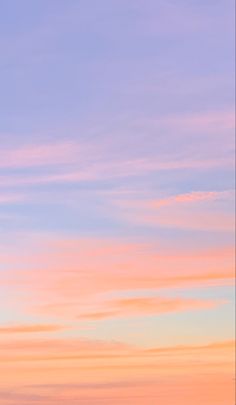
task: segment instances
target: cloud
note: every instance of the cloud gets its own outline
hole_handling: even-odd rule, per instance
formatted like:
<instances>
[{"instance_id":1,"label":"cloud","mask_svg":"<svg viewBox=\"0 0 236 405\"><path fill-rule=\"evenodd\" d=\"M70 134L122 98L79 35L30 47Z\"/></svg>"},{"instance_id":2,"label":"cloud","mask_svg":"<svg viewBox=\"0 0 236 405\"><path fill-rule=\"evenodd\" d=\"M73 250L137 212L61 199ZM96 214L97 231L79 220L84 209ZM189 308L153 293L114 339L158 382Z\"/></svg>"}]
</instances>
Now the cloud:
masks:
<instances>
[{"instance_id":1,"label":"cloud","mask_svg":"<svg viewBox=\"0 0 236 405\"><path fill-rule=\"evenodd\" d=\"M176 405L199 405L199 400L202 405L226 405L234 402L234 384L232 379L228 374L216 375L209 374L204 377L198 374L194 376L192 374L174 378L173 375L158 378L157 376L148 381L145 375L139 378L132 377L122 378L105 383L100 382L88 383L68 384L58 383L45 385L41 384L24 387L13 387L10 384L0 391L0 405L36 404L51 405L57 405L63 402L72 405L78 405L78 398L81 404L90 405L102 405L108 403L115 405L129 405L134 402L137 405L144 405L148 403L157 403L163 405L172 405L174 396Z\"/></svg>"},{"instance_id":2,"label":"cloud","mask_svg":"<svg viewBox=\"0 0 236 405\"><path fill-rule=\"evenodd\" d=\"M32 174L2 175L0 178L0 187L6 187L21 186L28 185L32 186L52 184L60 184L88 182L99 182L106 180L147 175L147 174L168 171L176 171L185 169L198 170L202 171L214 168L232 168L234 163L233 158L199 159L177 158L173 156L173 158L144 158L125 160L118 160L104 163L105 158L95 163L81 161L81 168L70 170L66 167L48 175L37 174L33 175ZM28 162L27 165L32 166L53 164L53 158L50 162L44 163L40 159L36 160L32 159L32 163Z\"/></svg>"},{"instance_id":3,"label":"cloud","mask_svg":"<svg viewBox=\"0 0 236 405\"><path fill-rule=\"evenodd\" d=\"M43 234L38 236L30 235L18 236L19 242L17 251L10 246L10 251L3 249L1 256L1 263L8 269L7 273L0 273L0 286L11 295L11 306L32 315L55 316L72 320L81 315L99 318L154 313L159 313L177 310L193 310L202 307L213 306L214 302L203 301L185 300L178 295L174 300L167 295L166 289L183 289L234 285L234 248L228 247L215 249L197 248L180 250L172 248L172 254L155 244L135 243L120 239L90 239L86 238L76 239L62 239ZM114 295L110 303L106 294L116 294L116 298L125 293L132 292L135 297L137 290L149 290L151 297L161 294L161 298L127 301L117 301ZM19 301L19 292L22 298Z\"/></svg>"},{"instance_id":4,"label":"cloud","mask_svg":"<svg viewBox=\"0 0 236 405\"><path fill-rule=\"evenodd\" d=\"M94 320L100 320L108 318L131 317L136 316L140 317L145 316L156 315L174 312L190 311L195 310L201 310L214 307L220 305L225 302L204 300L176 298L142 297L136 298L127 298L110 301L102 304L100 312L98 309L94 312L90 312L79 315L79 319Z\"/></svg>"},{"instance_id":5,"label":"cloud","mask_svg":"<svg viewBox=\"0 0 236 405\"><path fill-rule=\"evenodd\" d=\"M182 128L183 131L189 132L189 130L193 130L195 132L202 133L207 131L208 134L218 132L229 130L233 130L235 127L235 113L232 109L232 111L212 111L200 113L196 113L181 115L171 116L160 119L164 124L173 126L175 128Z\"/></svg>"},{"instance_id":6,"label":"cloud","mask_svg":"<svg viewBox=\"0 0 236 405\"><path fill-rule=\"evenodd\" d=\"M223 191L197 191L169 196L158 199L140 199L130 200L123 198L117 200L113 199L112 203L120 210L119 215L127 221L134 222L154 227L161 227L207 231L212 231L233 232L234 228L234 217L233 210L234 194L231 189ZM227 207L221 203L228 203ZM231 210L227 209L231 205Z\"/></svg>"},{"instance_id":7,"label":"cloud","mask_svg":"<svg viewBox=\"0 0 236 405\"><path fill-rule=\"evenodd\" d=\"M234 361L233 363L234 341L211 341L204 343L187 344L180 346L172 345L147 348L124 345L118 342L84 340L72 338L50 339L28 339L20 340L15 338L1 340L0 351L0 368L1 376L0 403L7 404L8 399L12 404L41 402L45 404L57 404L63 401L77 404L79 399L86 403L103 403L112 399L118 404L123 403L128 404L132 401L140 401L158 399L164 404L172 404L173 389L178 393L181 388L188 401L193 397L193 393L198 389L197 400L204 399L207 391L207 399L215 392L213 388L217 380L217 396L221 392L220 399L224 398L231 399L233 391ZM229 389L225 394L226 385ZM205 405L210 403L200 401ZM187 397L190 389L191 395ZM179 404L183 403L181 398ZM198 405L199 401L193 404Z\"/></svg>"},{"instance_id":8,"label":"cloud","mask_svg":"<svg viewBox=\"0 0 236 405\"><path fill-rule=\"evenodd\" d=\"M96 360L106 359L113 366L113 359L119 363L119 358L124 361L130 359L143 361L156 360L162 362L164 355L169 357L174 363L176 359L184 361L192 356L199 356L207 362L210 358L215 357L215 361L221 360L232 360L231 355L235 349L235 340L211 341L206 343L202 343L162 346L150 347L146 348L135 345L130 345L117 341L102 340L67 337L66 338L40 339L36 337L29 339L19 339L15 336L7 340L1 339L0 355L2 361L27 361L31 362L35 360L46 362L49 360L77 362L81 360L84 365L89 364L93 360L95 369L97 366Z\"/></svg>"},{"instance_id":9,"label":"cloud","mask_svg":"<svg viewBox=\"0 0 236 405\"><path fill-rule=\"evenodd\" d=\"M233 144L233 135L228 134L234 127L234 111L212 111L195 114L170 115L138 120L127 123L126 127L120 129L119 134L102 135L91 137L88 143L82 136L80 141L75 141L75 137L65 141L58 140L33 143L25 143L19 146L10 146L0 149L0 167L8 172L0 177L0 186L14 186L61 183L72 183L97 181L127 177L140 176L165 171L177 171L185 169L196 171L205 171L210 169L225 168L234 168ZM183 148L179 149L175 147L175 139L172 132L178 133L177 140L181 139ZM145 139L133 133L135 127L145 133ZM228 135L222 149L222 133ZM40 172L46 167L50 167L50 173ZM199 142L200 134L204 134L204 148L203 142ZM130 129L131 135L126 137L127 125ZM134 141L136 142L135 150L131 147ZM31 169L37 169L34 174ZM165 140L162 139L165 132Z\"/></svg>"},{"instance_id":10,"label":"cloud","mask_svg":"<svg viewBox=\"0 0 236 405\"><path fill-rule=\"evenodd\" d=\"M164 347L155 348L147 349L147 352L151 354L155 354L166 353L170 355L171 355L175 352L186 354L188 354L194 352L207 352L212 353L210 352L220 353L220 351L234 351L235 349L235 341L233 340L225 340L227 341L217 342L212 342L208 344L195 346L186 345L169 347L164 348Z\"/></svg>"},{"instance_id":11,"label":"cloud","mask_svg":"<svg viewBox=\"0 0 236 405\"><path fill-rule=\"evenodd\" d=\"M154 201L149 202L151 207L157 208L159 207L183 204L187 205L190 204L207 201L214 201L216 200L232 198L233 196L233 192L229 191L223 191L219 192L213 191L209 191L205 192L197 191L198 192L193 192L182 194L175 195Z\"/></svg>"},{"instance_id":12,"label":"cloud","mask_svg":"<svg viewBox=\"0 0 236 405\"><path fill-rule=\"evenodd\" d=\"M43 143L21 146L17 148L11 148L9 147L5 149L2 148L0 152L0 168L20 168L60 164L67 163L74 159L79 151L79 146L71 142L55 142L53 143Z\"/></svg>"},{"instance_id":13,"label":"cloud","mask_svg":"<svg viewBox=\"0 0 236 405\"><path fill-rule=\"evenodd\" d=\"M27 196L22 194L12 193L0 193L0 205L8 205L16 203L20 203L25 202L25 201L27 198Z\"/></svg>"},{"instance_id":14,"label":"cloud","mask_svg":"<svg viewBox=\"0 0 236 405\"><path fill-rule=\"evenodd\" d=\"M21 334L34 333L53 332L57 332L64 329L65 328L59 325L41 324L30 324L26 325L22 324L24 325L10 325L0 326L0 335L3 334Z\"/></svg>"}]
</instances>

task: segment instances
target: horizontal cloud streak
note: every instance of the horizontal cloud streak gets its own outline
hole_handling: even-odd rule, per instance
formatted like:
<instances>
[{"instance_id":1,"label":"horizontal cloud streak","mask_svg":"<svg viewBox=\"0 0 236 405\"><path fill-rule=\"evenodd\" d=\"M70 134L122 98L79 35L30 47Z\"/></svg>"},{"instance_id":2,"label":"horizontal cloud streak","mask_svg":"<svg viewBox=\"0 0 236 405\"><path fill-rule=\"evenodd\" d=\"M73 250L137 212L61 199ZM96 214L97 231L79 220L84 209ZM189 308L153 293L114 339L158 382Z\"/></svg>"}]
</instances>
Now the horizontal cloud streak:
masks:
<instances>
[{"instance_id":1,"label":"horizontal cloud streak","mask_svg":"<svg viewBox=\"0 0 236 405\"><path fill-rule=\"evenodd\" d=\"M27 325L12 325L0 326L0 335L3 334L12 334L31 333L54 332L56 332L61 330L65 328L59 325L41 324L29 324Z\"/></svg>"},{"instance_id":2,"label":"horizontal cloud streak","mask_svg":"<svg viewBox=\"0 0 236 405\"><path fill-rule=\"evenodd\" d=\"M73 161L79 152L79 146L73 143L67 142L62 143L50 143L31 145L27 145L16 148L1 149L0 154L0 168L25 168L29 167L55 165L66 163Z\"/></svg>"},{"instance_id":3,"label":"horizontal cloud streak","mask_svg":"<svg viewBox=\"0 0 236 405\"><path fill-rule=\"evenodd\" d=\"M234 214L233 210L234 200L234 193L230 190L224 191L208 191L204 192L196 191L183 194L174 195L165 198L154 200L139 200L113 199L113 205L120 209L120 215L127 220L155 227L162 227L210 231L234 232ZM227 205L227 209L217 203L224 202L230 204L231 210L228 209L229 205Z\"/></svg>"},{"instance_id":4,"label":"horizontal cloud streak","mask_svg":"<svg viewBox=\"0 0 236 405\"><path fill-rule=\"evenodd\" d=\"M80 315L79 318L89 320L100 320L108 318L127 317L137 316L140 317L150 315L156 315L174 312L190 311L197 310L209 309L222 304L222 302L206 301L178 298L164 298L152 297L146 298L140 297L138 298L129 298L111 301L104 303L100 311L97 308L96 312L90 312Z\"/></svg>"},{"instance_id":5,"label":"horizontal cloud streak","mask_svg":"<svg viewBox=\"0 0 236 405\"><path fill-rule=\"evenodd\" d=\"M155 201L151 202L150 205L151 206L158 208L159 207L172 205L179 204L188 204L201 202L208 201L213 201L215 200L229 198L233 196L233 192L227 191L218 192L214 191L211 191L207 192L194 192L172 196Z\"/></svg>"}]
</instances>

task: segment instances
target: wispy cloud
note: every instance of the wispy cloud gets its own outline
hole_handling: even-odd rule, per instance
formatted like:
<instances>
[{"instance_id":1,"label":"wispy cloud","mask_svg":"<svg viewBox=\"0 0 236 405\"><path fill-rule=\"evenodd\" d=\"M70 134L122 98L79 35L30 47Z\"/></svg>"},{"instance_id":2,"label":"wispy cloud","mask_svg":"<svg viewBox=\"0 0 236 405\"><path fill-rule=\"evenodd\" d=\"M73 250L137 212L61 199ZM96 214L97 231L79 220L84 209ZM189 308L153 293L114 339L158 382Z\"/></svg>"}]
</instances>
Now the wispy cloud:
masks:
<instances>
[{"instance_id":1,"label":"wispy cloud","mask_svg":"<svg viewBox=\"0 0 236 405\"><path fill-rule=\"evenodd\" d=\"M0 193L0 205L7 205L16 203L20 203L24 202L27 198L27 196L22 194L12 193L6 194L8 193Z\"/></svg>"},{"instance_id":2,"label":"wispy cloud","mask_svg":"<svg viewBox=\"0 0 236 405\"><path fill-rule=\"evenodd\" d=\"M3 334L15 334L13 335L20 334L34 333L53 332L57 332L64 329L64 327L59 325L47 324L19 324L17 325L10 325L0 326L0 335Z\"/></svg>"},{"instance_id":3,"label":"wispy cloud","mask_svg":"<svg viewBox=\"0 0 236 405\"><path fill-rule=\"evenodd\" d=\"M142 199L130 200L123 198L117 200L113 199L113 205L120 209L120 215L126 220L143 224L154 227L161 227L210 231L214 231L233 232L234 228L234 215L233 210L234 194L232 190L220 191L197 191L169 196L154 200L146 200ZM222 201L229 203L231 207L231 211L223 206L217 203Z\"/></svg>"},{"instance_id":4,"label":"wispy cloud","mask_svg":"<svg viewBox=\"0 0 236 405\"><path fill-rule=\"evenodd\" d=\"M80 150L79 145L72 142L54 142L52 143L43 143L21 146L17 148L9 147L5 149L2 148L0 152L0 168L23 168L28 167L43 166L63 164L73 161L80 154Z\"/></svg>"},{"instance_id":5,"label":"wispy cloud","mask_svg":"<svg viewBox=\"0 0 236 405\"><path fill-rule=\"evenodd\" d=\"M16 175L2 175L0 178L0 186L9 187L27 185L39 185L71 183L98 181L128 177L141 176L152 173L167 171L173 171L187 169L198 170L202 171L218 167L225 168L233 167L233 159L226 158L208 159L178 159L174 158L165 160L161 159L145 158L129 160L130 161L123 160L115 162L105 163L101 161L96 162L96 164L87 163L82 165L80 169L75 169L72 171L65 168L63 171L58 172L48 175L36 174L32 176L32 174ZM40 159L38 164L43 165ZM35 164L32 159L32 165L36 165Z\"/></svg>"},{"instance_id":6,"label":"wispy cloud","mask_svg":"<svg viewBox=\"0 0 236 405\"><path fill-rule=\"evenodd\" d=\"M137 316L139 317L151 315L156 315L174 312L190 311L197 310L210 309L222 304L222 302L192 299L177 298L140 297L136 298L129 298L105 302L101 307L100 312L97 308L93 313L92 311L84 314L82 313L78 318L90 320L100 320L108 318L130 317Z\"/></svg>"},{"instance_id":7,"label":"wispy cloud","mask_svg":"<svg viewBox=\"0 0 236 405\"><path fill-rule=\"evenodd\" d=\"M150 206L157 208L159 207L166 206L182 204L189 205L187 204L202 202L207 201L211 201L223 199L232 198L233 196L233 191L220 191L222 192L214 191L208 191L204 192L198 191L189 193L181 194L170 196L165 198L150 202Z\"/></svg>"},{"instance_id":8,"label":"wispy cloud","mask_svg":"<svg viewBox=\"0 0 236 405\"><path fill-rule=\"evenodd\" d=\"M91 137L89 141L82 140L53 141L33 143L26 143L21 146L10 146L0 149L0 169L26 169L51 167L50 174L34 173L30 172L5 175L0 178L0 185L10 185L60 183L75 182L117 178L118 177L137 176L160 171L168 171L188 169L193 170L206 170L217 168L233 168L234 158L232 153L233 145L233 135L229 134L222 149L221 145L222 137L213 139L212 134L230 132L234 127L234 111L218 111L212 112L193 114L162 116L153 119L143 120L128 124L131 128L136 128L150 132L148 135L150 147L147 147L147 142L141 137L132 137L136 144L135 153L129 153L131 139L126 140L126 135L113 136L111 135ZM181 150L166 147L169 143L168 138L172 139L173 131L178 132L178 139L181 138L184 146ZM203 131L206 144L212 149L211 153L206 154L201 142L195 145ZM164 142L162 132L167 134ZM158 137L154 136L153 131L159 133ZM123 153L116 153L120 149ZM191 149L191 158L189 157ZM190 145L194 142L194 146Z\"/></svg>"},{"instance_id":9,"label":"wispy cloud","mask_svg":"<svg viewBox=\"0 0 236 405\"><path fill-rule=\"evenodd\" d=\"M228 399L232 398L233 380L233 372L232 355L234 351L234 341L210 341L206 344L161 346L146 349L141 347L124 345L117 342L81 340L80 339L26 340L15 340L1 341L0 354L1 362L0 371L5 370L3 377L5 391L1 390L1 400L7 401L11 399L13 404L23 400L30 403L40 400L47 404L55 404L62 399L73 404L74 399L82 398L86 402L94 404L98 400L104 402L105 398L114 398L118 405L122 399L128 404L133 396L134 385L136 388L138 404L144 404L144 397L152 399L160 398L168 404L172 404L169 394L170 387L179 392L179 388L188 384L188 389L192 392L198 387L200 397L204 399L204 395L214 392L209 386L209 382L212 384L223 379L228 388ZM223 393L221 385L216 394L222 398ZM206 379L209 392L205 390ZM14 386L10 383L14 376ZM11 395L7 392L11 386ZM27 375L27 384L24 382ZM74 374L75 367L78 372ZM96 370L100 371L99 376Z\"/></svg>"},{"instance_id":10,"label":"wispy cloud","mask_svg":"<svg viewBox=\"0 0 236 405\"><path fill-rule=\"evenodd\" d=\"M4 249L3 260L4 265L8 268L7 274L0 274L0 285L10 291L14 295L16 291L21 292L22 296L20 306L17 297L11 300L11 306L34 316L55 317L65 320L88 320L145 316L177 312L214 309L226 301L219 299L209 299L184 298L181 293L173 292L177 289L183 289L234 285L234 248L214 249L202 249L196 248L191 251L176 252L171 255L154 245L130 242L122 240L72 239L48 238L41 235L39 240L31 235L31 241L27 242L27 253L24 249L14 254L14 261ZM144 290L149 291L149 298L136 295L138 290ZM28 238L24 237L24 247ZM106 294L116 294L109 298ZM131 291L134 298L128 297Z\"/></svg>"}]
</instances>

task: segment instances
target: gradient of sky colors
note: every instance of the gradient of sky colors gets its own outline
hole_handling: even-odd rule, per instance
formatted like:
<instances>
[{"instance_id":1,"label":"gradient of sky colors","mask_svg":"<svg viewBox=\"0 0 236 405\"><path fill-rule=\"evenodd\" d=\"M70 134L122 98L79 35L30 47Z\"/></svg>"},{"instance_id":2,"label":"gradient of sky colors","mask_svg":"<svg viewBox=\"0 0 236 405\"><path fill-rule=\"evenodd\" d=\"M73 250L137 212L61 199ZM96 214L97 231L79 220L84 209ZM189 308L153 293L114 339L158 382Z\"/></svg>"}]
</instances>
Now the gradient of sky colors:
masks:
<instances>
[{"instance_id":1,"label":"gradient of sky colors","mask_svg":"<svg viewBox=\"0 0 236 405\"><path fill-rule=\"evenodd\" d=\"M234 81L234 0L20 0L0 2L0 267L0 405L234 405Z\"/></svg>"}]
</instances>

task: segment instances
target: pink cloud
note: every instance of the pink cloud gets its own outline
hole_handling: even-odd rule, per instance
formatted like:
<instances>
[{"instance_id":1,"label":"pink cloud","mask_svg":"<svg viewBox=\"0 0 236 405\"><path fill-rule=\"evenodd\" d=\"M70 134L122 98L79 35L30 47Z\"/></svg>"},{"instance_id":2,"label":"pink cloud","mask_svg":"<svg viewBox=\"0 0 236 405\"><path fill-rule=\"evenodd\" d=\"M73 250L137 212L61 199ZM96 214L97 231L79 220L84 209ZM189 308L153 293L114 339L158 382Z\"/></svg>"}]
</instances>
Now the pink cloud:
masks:
<instances>
[{"instance_id":1,"label":"pink cloud","mask_svg":"<svg viewBox=\"0 0 236 405\"><path fill-rule=\"evenodd\" d=\"M195 131L208 132L213 131L211 132L233 129L235 128L235 111L211 111L204 113L173 116L168 117L166 120L167 125L170 124L174 126L175 128L181 126L185 130L189 131L190 128Z\"/></svg>"},{"instance_id":2,"label":"pink cloud","mask_svg":"<svg viewBox=\"0 0 236 405\"><path fill-rule=\"evenodd\" d=\"M230 190L220 192L211 191L209 192L193 192L169 196L165 198L150 200L126 200L125 198L112 201L113 205L120 209L119 215L126 220L131 222L135 222L148 225L154 227L164 227L196 230L234 232L234 214L217 205L217 201L230 202L233 209L234 193Z\"/></svg>"},{"instance_id":3,"label":"pink cloud","mask_svg":"<svg viewBox=\"0 0 236 405\"><path fill-rule=\"evenodd\" d=\"M4 252L2 263L9 268L7 273L1 273L0 284L11 295L11 306L34 316L56 316L57 318L71 320L81 316L89 318L97 318L132 316L164 313L174 311L180 311L212 308L221 302L194 300L188 300L178 297L170 298L164 289L191 288L197 288L205 286L217 286L234 285L234 248L210 249L199 249L169 253L151 245L118 240L67 239L51 238L41 235L39 241L37 237L23 238L23 246L27 246L27 251L19 245L19 251L14 253L14 261L12 257L12 248L9 256ZM135 290L150 290L150 295L155 297L157 291L161 292L161 298L124 300L119 298L126 291L132 291L134 296ZM22 299L17 298L20 292ZM111 298L106 294L112 294Z\"/></svg>"},{"instance_id":4,"label":"pink cloud","mask_svg":"<svg viewBox=\"0 0 236 405\"><path fill-rule=\"evenodd\" d=\"M13 148L1 149L0 154L0 167L10 168L33 167L35 166L52 165L64 163L67 163L74 160L76 156L80 155L80 146L71 142L60 142L56 143L35 144L22 146L17 148Z\"/></svg>"},{"instance_id":5,"label":"pink cloud","mask_svg":"<svg viewBox=\"0 0 236 405\"><path fill-rule=\"evenodd\" d=\"M27 197L26 196L22 194L12 193L0 193L0 204L8 204L21 202L25 201Z\"/></svg>"},{"instance_id":6,"label":"pink cloud","mask_svg":"<svg viewBox=\"0 0 236 405\"><path fill-rule=\"evenodd\" d=\"M112 161L105 163L103 162L105 158L95 163L81 161L81 168L77 169L69 170L66 168L49 175L30 175L26 174L22 175L6 175L0 177L0 186L9 186L7 187L26 185L58 183L77 183L87 181L100 181L106 179L111 179L144 175L153 172L179 170L185 169L200 170L205 170L219 167L232 168L235 160L227 158L207 159L186 159L173 157L164 160L158 158L154 159L150 158L146 158L134 159L129 161L123 160ZM35 166L39 165L56 164L60 163L61 160L53 157L47 161L43 158L29 160L25 166ZM65 158L66 154L62 157Z\"/></svg>"},{"instance_id":7,"label":"pink cloud","mask_svg":"<svg viewBox=\"0 0 236 405\"><path fill-rule=\"evenodd\" d=\"M180 204L189 204L194 203L211 201L232 198L233 196L233 192L227 191L218 192L214 191L201 192L197 191L198 192L193 192L182 194L180 194L168 197L154 201L150 202L150 206L158 208L159 207L167 206L171 205Z\"/></svg>"}]
</instances>

